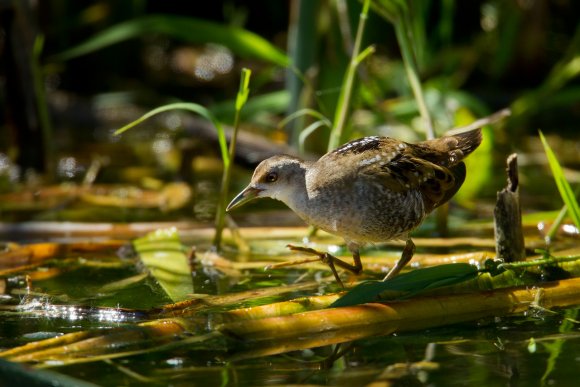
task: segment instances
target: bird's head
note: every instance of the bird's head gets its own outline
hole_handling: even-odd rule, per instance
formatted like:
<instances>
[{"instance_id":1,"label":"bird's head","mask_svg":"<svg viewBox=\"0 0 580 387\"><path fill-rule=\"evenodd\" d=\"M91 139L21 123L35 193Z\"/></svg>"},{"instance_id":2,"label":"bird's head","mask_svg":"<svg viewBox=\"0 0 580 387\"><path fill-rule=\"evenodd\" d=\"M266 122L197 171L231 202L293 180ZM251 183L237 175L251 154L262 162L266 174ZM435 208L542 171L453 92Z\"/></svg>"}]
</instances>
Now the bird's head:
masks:
<instances>
[{"instance_id":1,"label":"bird's head","mask_svg":"<svg viewBox=\"0 0 580 387\"><path fill-rule=\"evenodd\" d=\"M303 161L295 157L284 155L274 156L263 161L257 166L252 177L250 184L232 200L225 210L228 211L237 208L254 199L263 197L267 197L279 200L292 207L292 204L299 194L305 192L305 183L304 183L306 167Z\"/></svg>"}]
</instances>

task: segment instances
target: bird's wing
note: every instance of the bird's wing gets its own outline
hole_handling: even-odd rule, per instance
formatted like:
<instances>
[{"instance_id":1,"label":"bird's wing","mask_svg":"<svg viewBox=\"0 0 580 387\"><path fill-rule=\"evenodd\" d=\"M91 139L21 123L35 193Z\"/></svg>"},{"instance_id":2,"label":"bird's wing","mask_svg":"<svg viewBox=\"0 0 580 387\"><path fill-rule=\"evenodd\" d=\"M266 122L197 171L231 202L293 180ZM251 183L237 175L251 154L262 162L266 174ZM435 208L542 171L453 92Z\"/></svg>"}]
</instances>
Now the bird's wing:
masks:
<instances>
[{"instance_id":1,"label":"bird's wing","mask_svg":"<svg viewBox=\"0 0 580 387\"><path fill-rule=\"evenodd\" d=\"M402 192L412 189L418 189L423 196L426 208L428 212L449 200L457 191L465 179L465 165L458 160L460 153L455 153L454 146L458 145L458 140L454 138L444 138L436 142L432 141L427 143L411 144L386 137L372 136L352 141L325 155L317 162L319 166L316 180L319 185L329 185L337 181L343 182L352 179L362 178L366 181L393 192ZM345 158L348 158L348 168L343 165Z\"/></svg>"},{"instance_id":2,"label":"bird's wing","mask_svg":"<svg viewBox=\"0 0 580 387\"><path fill-rule=\"evenodd\" d=\"M426 206L429 211L449 200L457 191L465 179L465 167L462 162L450 169L435 164L427 160L415 156L410 152L402 151L387 163L375 162L364 166L359 169L359 173L376 184L394 192L401 192L411 189L419 189L425 200Z\"/></svg>"}]
</instances>

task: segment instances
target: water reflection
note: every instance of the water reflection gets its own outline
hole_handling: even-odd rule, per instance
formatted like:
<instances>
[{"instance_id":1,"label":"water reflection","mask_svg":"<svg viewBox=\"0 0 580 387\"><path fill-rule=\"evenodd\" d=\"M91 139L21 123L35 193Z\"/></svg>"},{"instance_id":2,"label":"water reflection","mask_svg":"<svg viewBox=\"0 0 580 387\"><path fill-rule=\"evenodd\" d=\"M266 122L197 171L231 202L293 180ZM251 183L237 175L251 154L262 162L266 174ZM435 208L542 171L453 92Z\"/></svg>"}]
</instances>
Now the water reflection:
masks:
<instances>
[{"instance_id":1,"label":"water reflection","mask_svg":"<svg viewBox=\"0 0 580 387\"><path fill-rule=\"evenodd\" d=\"M107 323L120 323L140 321L145 318L144 313L120 308L110 308L67 305L63 305L53 304L48 301L43 299L34 298L32 299L26 299L19 305L15 307L15 311L29 315L52 319L64 319L71 322L82 320L87 320L92 322Z\"/></svg>"}]
</instances>

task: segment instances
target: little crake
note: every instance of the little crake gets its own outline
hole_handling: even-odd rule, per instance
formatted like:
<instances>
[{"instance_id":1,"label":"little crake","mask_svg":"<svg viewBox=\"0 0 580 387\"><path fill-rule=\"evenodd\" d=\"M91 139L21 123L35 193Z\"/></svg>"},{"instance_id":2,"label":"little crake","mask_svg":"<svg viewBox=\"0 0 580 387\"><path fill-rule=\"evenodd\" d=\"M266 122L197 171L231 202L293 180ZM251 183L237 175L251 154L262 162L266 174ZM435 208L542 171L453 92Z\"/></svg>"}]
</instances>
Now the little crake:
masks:
<instances>
[{"instance_id":1,"label":"little crake","mask_svg":"<svg viewBox=\"0 0 580 387\"><path fill-rule=\"evenodd\" d=\"M316 161L312 162L285 155L275 156L261 162L256 169L249 185L233 199L227 208L227 212L255 198L268 197L282 201L308 224L344 238L353 255L354 265L349 265L330 255L327 261L335 274L334 263L355 273L359 273L362 268L359 252L359 246L369 243L398 239L407 241L402 257L385 279L391 278L399 272L412 257L415 247L408 233L419 226L427 215L437 207L448 201L458 190L464 181L466 172L463 159L479 146L481 139L480 128L470 131L413 144L387 137L371 136L352 141L326 154Z\"/></svg>"}]
</instances>

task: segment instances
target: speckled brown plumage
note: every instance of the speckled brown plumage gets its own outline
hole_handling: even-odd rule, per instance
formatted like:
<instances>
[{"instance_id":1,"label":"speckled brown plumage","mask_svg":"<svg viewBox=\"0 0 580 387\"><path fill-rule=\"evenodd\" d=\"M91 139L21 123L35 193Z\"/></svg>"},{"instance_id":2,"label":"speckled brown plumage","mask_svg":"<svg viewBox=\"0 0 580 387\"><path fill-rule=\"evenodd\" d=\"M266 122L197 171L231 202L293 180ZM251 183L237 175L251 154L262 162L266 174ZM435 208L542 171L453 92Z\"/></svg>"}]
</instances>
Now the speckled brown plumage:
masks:
<instances>
[{"instance_id":1,"label":"speckled brown plumage","mask_svg":"<svg viewBox=\"0 0 580 387\"><path fill-rule=\"evenodd\" d=\"M258 165L248 186L228 205L228 211L254 198L268 197L282 201L307 223L344 238L353 255L355 265L348 268L357 273L362 268L358 251L361 244L398 239L407 239L406 256L409 261L414 246L409 238L409 232L416 228L431 211L449 200L461 186L465 178L465 166L461 160L477 148L481 141L481 131L477 129L468 132L413 144L387 137L371 136L352 141L326 154L316 161L311 162L284 155L271 157Z\"/></svg>"}]
</instances>

